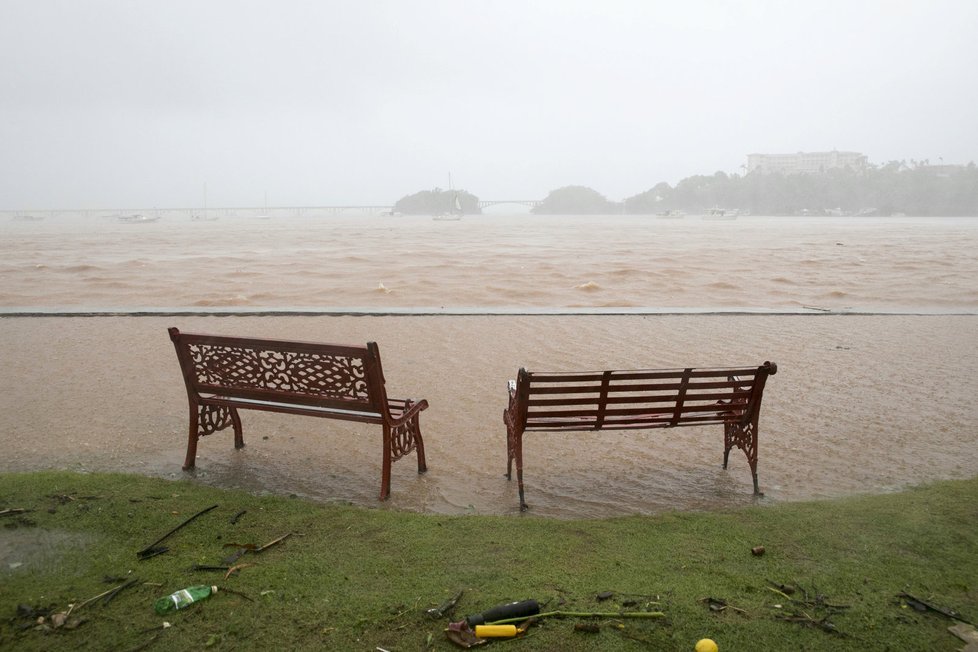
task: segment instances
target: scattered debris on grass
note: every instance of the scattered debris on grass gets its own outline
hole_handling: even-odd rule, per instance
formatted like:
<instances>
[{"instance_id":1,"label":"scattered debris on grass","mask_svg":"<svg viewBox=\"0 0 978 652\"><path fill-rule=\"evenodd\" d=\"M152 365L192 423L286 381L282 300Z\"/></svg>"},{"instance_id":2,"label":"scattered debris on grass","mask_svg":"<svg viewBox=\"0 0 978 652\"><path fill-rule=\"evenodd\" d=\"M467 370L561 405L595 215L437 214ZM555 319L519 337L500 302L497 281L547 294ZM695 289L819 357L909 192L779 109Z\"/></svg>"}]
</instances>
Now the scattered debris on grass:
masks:
<instances>
[{"instance_id":1,"label":"scattered debris on grass","mask_svg":"<svg viewBox=\"0 0 978 652\"><path fill-rule=\"evenodd\" d=\"M906 592L901 592L897 597L902 599L906 605L918 611L932 611L958 621L974 626L974 623L966 619L957 611L953 609L942 607L932 602L918 598Z\"/></svg>"},{"instance_id":2,"label":"scattered debris on grass","mask_svg":"<svg viewBox=\"0 0 978 652\"><path fill-rule=\"evenodd\" d=\"M210 565L196 564L196 563L189 569L192 571L218 571L225 572L229 570L231 566L225 565Z\"/></svg>"},{"instance_id":3,"label":"scattered debris on grass","mask_svg":"<svg viewBox=\"0 0 978 652\"><path fill-rule=\"evenodd\" d=\"M143 549L137 552L137 558L143 560L166 552L169 549L158 545L170 536L181 529L200 516L218 507L219 506L215 504L195 514L165 534L160 538L147 546Z\"/></svg>"},{"instance_id":4,"label":"scattered debris on grass","mask_svg":"<svg viewBox=\"0 0 978 652\"><path fill-rule=\"evenodd\" d=\"M107 604L122 591L139 583L138 578L133 578L117 586L101 593L78 604L71 604L66 614L70 615L74 611L79 610L91 603L101 599L103 600L103 605Z\"/></svg>"},{"instance_id":5,"label":"scattered debris on grass","mask_svg":"<svg viewBox=\"0 0 978 652\"><path fill-rule=\"evenodd\" d=\"M134 578L109 591L102 599L103 606L108 604L112 600L122 591L139 583L138 578Z\"/></svg>"},{"instance_id":6,"label":"scattered debris on grass","mask_svg":"<svg viewBox=\"0 0 978 652\"><path fill-rule=\"evenodd\" d=\"M600 632L600 626L598 623L588 622L583 623L575 623L574 628L573 628L575 632L590 633L594 634Z\"/></svg>"},{"instance_id":7,"label":"scattered debris on grass","mask_svg":"<svg viewBox=\"0 0 978 652\"><path fill-rule=\"evenodd\" d=\"M776 619L799 624L842 636L847 636L829 619L851 607L848 605L831 603L824 594L819 593L814 587L812 596L800 585L794 587L767 581L774 586L766 587L771 591L784 597L791 604L784 606L774 604L775 608L784 608L785 612L775 615ZM791 597L799 593L801 597ZM782 589L792 589L790 592Z\"/></svg>"},{"instance_id":8,"label":"scattered debris on grass","mask_svg":"<svg viewBox=\"0 0 978 652\"><path fill-rule=\"evenodd\" d=\"M766 580L771 586L768 590L774 590L779 593L787 599L791 599L790 596L794 594L796 590L794 586L789 585L781 583L777 583L770 580Z\"/></svg>"},{"instance_id":9,"label":"scattered debris on grass","mask_svg":"<svg viewBox=\"0 0 978 652\"><path fill-rule=\"evenodd\" d=\"M572 618L585 619L589 622L574 623L573 631L585 633L599 633L602 625L594 620L606 619L617 622L618 629L624 629L625 625L619 621L630 619L661 619L666 617L662 611L582 611L556 610L541 612L539 603L534 599L500 605L458 621L449 623L445 630L446 636L450 641L462 648L469 648L487 643L490 638L512 638L527 635L528 628L546 618ZM606 601L616 594L610 591L596 594L595 598L599 601Z\"/></svg>"},{"instance_id":10,"label":"scattered debris on grass","mask_svg":"<svg viewBox=\"0 0 978 652\"><path fill-rule=\"evenodd\" d=\"M229 568L226 573L224 579L226 580L233 574L240 572L243 568L250 567L254 566L254 564L248 563L240 563L242 564L237 564Z\"/></svg>"},{"instance_id":11,"label":"scattered debris on grass","mask_svg":"<svg viewBox=\"0 0 978 652\"><path fill-rule=\"evenodd\" d=\"M739 613L746 616L749 615L747 611L741 608L729 604L725 599L712 597L700 598L699 602L707 604L710 611L717 612L722 612L728 609Z\"/></svg>"},{"instance_id":12,"label":"scattered debris on grass","mask_svg":"<svg viewBox=\"0 0 978 652\"><path fill-rule=\"evenodd\" d=\"M464 590L459 590L450 598L437 607L429 609L425 612L431 619L440 619L447 616L450 616L463 595Z\"/></svg>"},{"instance_id":13,"label":"scattered debris on grass","mask_svg":"<svg viewBox=\"0 0 978 652\"><path fill-rule=\"evenodd\" d=\"M242 555L245 552L250 552L257 554L262 552L276 545L291 536L294 533L290 532L263 545L233 543L227 543L222 547L232 547L240 549Z\"/></svg>"},{"instance_id":14,"label":"scattered debris on grass","mask_svg":"<svg viewBox=\"0 0 978 652\"><path fill-rule=\"evenodd\" d=\"M845 636L829 619L832 614L827 614L819 618L815 618L803 611L798 612L778 614L774 618L784 621L798 623L809 627L816 628L829 633Z\"/></svg>"},{"instance_id":15,"label":"scattered debris on grass","mask_svg":"<svg viewBox=\"0 0 978 652\"><path fill-rule=\"evenodd\" d=\"M220 586L220 591L226 593L235 595L243 598L250 602L254 602L253 598L242 592L236 590L230 589L224 586ZM263 591L262 595L273 592L271 591Z\"/></svg>"}]
</instances>

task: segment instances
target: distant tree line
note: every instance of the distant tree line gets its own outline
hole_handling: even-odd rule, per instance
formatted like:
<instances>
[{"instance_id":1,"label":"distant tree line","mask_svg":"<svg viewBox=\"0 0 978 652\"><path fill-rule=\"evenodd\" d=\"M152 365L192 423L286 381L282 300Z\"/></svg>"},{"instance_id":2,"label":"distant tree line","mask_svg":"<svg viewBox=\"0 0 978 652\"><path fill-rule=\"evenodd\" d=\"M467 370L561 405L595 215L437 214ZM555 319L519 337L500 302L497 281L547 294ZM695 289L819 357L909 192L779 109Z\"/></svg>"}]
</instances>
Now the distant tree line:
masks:
<instances>
[{"instance_id":1,"label":"distant tree line","mask_svg":"<svg viewBox=\"0 0 978 652\"><path fill-rule=\"evenodd\" d=\"M890 215L897 213L918 216L978 216L978 169L973 162L966 166L931 166L926 161L909 165L894 161L881 166L871 166L865 169L836 168L815 174L752 173L742 176L718 172L711 176L694 176L681 180L674 188L663 182L645 192L623 201L623 211L629 213L654 213L670 210L698 211L716 207L743 210L766 215L827 214L867 214Z\"/></svg>"},{"instance_id":2,"label":"distant tree line","mask_svg":"<svg viewBox=\"0 0 978 652\"><path fill-rule=\"evenodd\" d=\"M662 182L621 202L613 202L592 188L574 185L553 190L531 211L538 214L657 214L676 211L703 212L715 207L764 215L847 215L978 216L978 168L973 162L966 165L930 165L928 161L892 161L882 165L872 165L863 169L835 168L819 173L788 174L757 172L742 175L717 172L711 176L695 175L679 181L674 187ZM450 212L456 191L445 191L437 188L405 197L398 201L393 210L408 214L436 214ZM457 191L465 214L480 214L479 198L465 191Z\"/></svg>"}]
</instances>

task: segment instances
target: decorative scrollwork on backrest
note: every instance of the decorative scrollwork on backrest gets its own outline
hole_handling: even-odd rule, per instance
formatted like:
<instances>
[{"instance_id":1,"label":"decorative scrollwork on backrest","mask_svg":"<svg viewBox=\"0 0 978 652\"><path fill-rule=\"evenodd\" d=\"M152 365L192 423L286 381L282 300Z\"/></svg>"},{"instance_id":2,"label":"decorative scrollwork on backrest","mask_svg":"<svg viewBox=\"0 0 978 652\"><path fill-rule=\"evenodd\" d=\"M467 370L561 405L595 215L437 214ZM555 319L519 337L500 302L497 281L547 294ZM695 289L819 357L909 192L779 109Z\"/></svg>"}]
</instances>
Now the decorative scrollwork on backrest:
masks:
<instances>
[{"instance_id":1,"label":"decorative scrollwork on backrest","mask_svg":"<svg viewBox=\"0 0 978 652\"><path fill-rule=\"evenodd\" d=\"M236 389L249 389L279 391L315 397L361 401L370 401L363 358L359 357L312 352L279 351L237 346L199 343L187 346L193 363L198 383Z\"/></svg>"}]
</instances>

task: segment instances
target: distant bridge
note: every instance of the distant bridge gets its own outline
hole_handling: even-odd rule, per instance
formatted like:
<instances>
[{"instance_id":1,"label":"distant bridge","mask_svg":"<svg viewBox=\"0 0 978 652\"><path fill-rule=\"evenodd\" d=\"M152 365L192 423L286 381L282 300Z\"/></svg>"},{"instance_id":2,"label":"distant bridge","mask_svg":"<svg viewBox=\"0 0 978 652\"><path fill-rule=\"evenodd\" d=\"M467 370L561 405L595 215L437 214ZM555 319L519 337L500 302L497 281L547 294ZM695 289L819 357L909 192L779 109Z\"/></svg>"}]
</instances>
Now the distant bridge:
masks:
<instances>
[{"instance_id":1,"label":"distant bridge","mask_svg":"<svg viewBox=\"0 0 978 652\"><path fill-rule=\"evenodd\" d=\"M531 208L538 206L542 203L542 200L479 200L479 207L484 208L501 204L517 204L527 206Z\"/></svg>"}]
</instances>

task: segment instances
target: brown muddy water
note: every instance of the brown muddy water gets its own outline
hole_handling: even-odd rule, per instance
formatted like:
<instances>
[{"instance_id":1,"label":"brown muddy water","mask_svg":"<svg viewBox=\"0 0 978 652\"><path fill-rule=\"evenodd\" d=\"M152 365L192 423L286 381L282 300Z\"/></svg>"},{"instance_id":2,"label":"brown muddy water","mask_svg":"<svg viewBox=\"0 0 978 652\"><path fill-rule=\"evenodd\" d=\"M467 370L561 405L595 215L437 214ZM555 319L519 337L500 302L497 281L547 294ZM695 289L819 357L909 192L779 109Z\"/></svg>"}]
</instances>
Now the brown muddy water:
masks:
<instances>
[{"instance_id":1,"label":"brown muddy water","mask_svg":"<svg viewBox=\"0 0 978 652\"><path fill-rule=\"evenodd\" d=\"M729 222L623 217L592 218L467 217L456 223L420 218L292 218L276 222L228 218L206 223L121 224L107 218L68 216L0 225L0 383L0 472L53 468L134 472L170 478L191 477L208 484L378 506L380 456L379 427L294 416L242 412L246 449L235 451L227 431L202 439L196 473L181 472L187 425L186 395L166 329L345 343L379 342L391 396L426 398L432 406L421 417L430 471L418 477L413 456L395 463L389 508L440 513L519 513L515 483L504 479L506 382L520 368L552 370L778 363L780 372L769 380L760 417L759 476L766 503L890 490L939 479L969 477L978 473L977 420L978 264L971 253L978 242L978 223L967 220L803 220L744 218ZM752 503L750 475L743 453L732 450L730 469L722 471L722 433L717 426L625 433L526 434L524 442L526 492L534 515L583 517L734 506ZM346 306L410 313L460 310L476 314L276 315L207 315L207 309L332 311ZM24 314L114 312L112 316L28 316ZM180 314L127 315L143 308ZM778 314L699 313L716 309ZM615 307L653 314L612 314Z\"/></svg>"}]
</instances>

